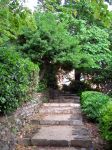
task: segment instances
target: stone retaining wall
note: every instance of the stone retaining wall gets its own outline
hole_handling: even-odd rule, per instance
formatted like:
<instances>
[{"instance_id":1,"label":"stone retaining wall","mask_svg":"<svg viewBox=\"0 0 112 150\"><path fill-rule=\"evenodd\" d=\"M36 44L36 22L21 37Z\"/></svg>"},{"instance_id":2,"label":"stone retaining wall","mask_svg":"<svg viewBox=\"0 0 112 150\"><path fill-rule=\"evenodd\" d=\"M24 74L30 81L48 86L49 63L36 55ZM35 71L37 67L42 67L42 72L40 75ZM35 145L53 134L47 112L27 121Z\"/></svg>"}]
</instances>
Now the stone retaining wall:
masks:
<instances>
[{"instance_id":1,"label":"stone retaining wall","mask_svg":"<svg viewBox=\"0 0 112 150\"><path fill-rule=\"evenodd\" d=\"M29 102L28 102L21 107L16 110L17 111L12 114L13 115L8 116L0 117L0 150L15 150L15 145L17 140L16 139L16 135L19 131L21 128L25 126L25 124L29 122L29 118L34 115L34 114L38 112L39 108L40 107L45 96L45 94L38 94L36 93L33 97L33 99Z\"/></svg>"}]
</instances>

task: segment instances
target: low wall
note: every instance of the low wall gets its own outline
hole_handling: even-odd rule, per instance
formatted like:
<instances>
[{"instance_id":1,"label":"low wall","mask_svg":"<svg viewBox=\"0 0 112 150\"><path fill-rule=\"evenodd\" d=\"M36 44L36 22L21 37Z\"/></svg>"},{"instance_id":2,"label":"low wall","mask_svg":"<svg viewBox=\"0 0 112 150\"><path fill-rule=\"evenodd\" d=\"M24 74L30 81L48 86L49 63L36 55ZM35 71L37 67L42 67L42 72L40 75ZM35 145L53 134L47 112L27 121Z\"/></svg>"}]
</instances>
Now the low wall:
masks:
<instances>
[{"instance_id":1,"label":"low wall","mask_svg":"<svg viewBox=\"0 0 112 150\"><path fill-rule=\"evenodd\" d=\"M45 94L40 94L36 93L35 95L34 93L32 100L29 102L28 102L21 107L16 110L12 115L8 116L0 117L0 150L15 150L15 145L17 141L16 136L17 132L18 133L21 128L25 126L25 124L29 122L29 118L35 114L38 113L39 107L40 107L45 96Z\"/></svg>"}]
</instances>

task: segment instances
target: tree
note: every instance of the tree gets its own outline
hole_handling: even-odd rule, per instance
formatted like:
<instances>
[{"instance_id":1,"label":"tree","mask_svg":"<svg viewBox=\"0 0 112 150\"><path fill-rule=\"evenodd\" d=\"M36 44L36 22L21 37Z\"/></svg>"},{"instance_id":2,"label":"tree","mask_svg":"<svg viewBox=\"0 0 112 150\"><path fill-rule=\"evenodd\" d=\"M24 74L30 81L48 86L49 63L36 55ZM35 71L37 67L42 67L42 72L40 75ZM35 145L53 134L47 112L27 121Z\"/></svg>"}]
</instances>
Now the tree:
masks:
<instances>
[{"instance_id":1,"label":"tree","mask_svg":"<svg viewBox=\"0 0 112 150\"><path fill-rule=\"evenodd\" d=\"M107 7L102 0L99 1L95 0L89 1L91 0L82 0L78 1L74 0L73 1L67 0L63 7L56 2L55 3L55 7L51 6L53 7L52 12L58 12L60 20L62 21L64 20L68 20L67 24L69 24L67 28L72 36L77 39L78 39L80 48L75 55L70 51L66 56L64 53L60 53L57 57L58 61L60 61L63 63L68 62L73 64L71 65L75 67L74 68L78 70L76 79L80 79L80 73L78 73L79 72L89 72L89 73L97 70L101 71L102 69L106 69L109 65L111 61L111 58L112 54L110 49L109 48L110 43L109 42L109 34L107 33L108 29L111 24L112 17L112 13L107 9ZM50 10L50 5L51 5L49 1L47 1L46 8L48 10Z\"/></svg>"},{"instance_id":2,"label":"tree","mask_svg":"<svg viewBox=\"0 0 112 150\"><path fill-rule=\"evenodd\" d=\"M77 73L76 75L76 79L80 80L80 74L86 72L91 73L99 71L108 67L110 63L112 54L109 48L110 43L109 42L109 35L107 31L109 26L111 22L111 13L107 9L106 5L101 1L96 4L96 0L92 1L86 0L68 2L63 6L57 1L48 1L43 2L44 11L33 14L35 19L36 25L35 29L33 31L25 26L22 33L18 36L18 43L20 46L21 50L35 62L39 62L42 69L42 74L44 74L50 65L50 64L64 67L68 68L70 67L75 69ZM94 10L96 6L97 10ZM105 12L107 14L105 17Z\"/></svg>"},{"instance_id":3,"label":"tree","mask_svg":"<svg viewBox=\"0 0 112 150\"><path fill-rule=\"evenodd\" d=\"M88 21L88 23L96 23L101 26L109 27L111 25L112 15L112 11L111 13L108 9L108 7L106 4L105 5L103 0L96 1L98 0L65 0L65 3L62 7L61 3L58 2L60 1L54 0L47 0L43 2L43 6L45 11L58 12L62 12L66 14L66 15L71 14L78 19L82 19Z\"/></svg>"},{"instance_id":4,"label":"tree","mask_svg":"<svg viewBox=\"0 0 112 150\"><path fill-rule=\"evenodd\" d=\"M13 1L5 0L6 1L1 0L0 4L0 8L3 8L0 11L0 34L1 32L0 40L0 44L2 44L8 42L9 45L9 42L15 42L19 34L21 34L21 33L23 29L25 25L26 26L33 30L34 27L35 29L35 24L33 16L29 10L28 9L24 9L21 4L20 6L18 0L15 1L11 0Z\"/></svg>"},{"instance_id":5,"label":"tree","mask_svg":"<svg viewBox=\"0 0 112 150\"><path fill-rule=\"evenodd\" d=\"M73 51L74 54L77 51L78 47L77 48L78 41L77 39L71 36L67 30L66 25L67 27L66 21L60 22L58 15L50 13L38 12L40 13L35 13L35 17L37 28L36 30L32 32L31 30L27 29L25 29L25 31L23 35L20 35L25 38L25 42L21 43L21 39L18 39L20 45L24 45L21 48L23 52L27 54L35 63L38 61L43 69L43 70L47 70L51 63L55 65L61 62L57 62L57 56L61 53L67 54L71 51Z\"/></svg>"}]
</instances>

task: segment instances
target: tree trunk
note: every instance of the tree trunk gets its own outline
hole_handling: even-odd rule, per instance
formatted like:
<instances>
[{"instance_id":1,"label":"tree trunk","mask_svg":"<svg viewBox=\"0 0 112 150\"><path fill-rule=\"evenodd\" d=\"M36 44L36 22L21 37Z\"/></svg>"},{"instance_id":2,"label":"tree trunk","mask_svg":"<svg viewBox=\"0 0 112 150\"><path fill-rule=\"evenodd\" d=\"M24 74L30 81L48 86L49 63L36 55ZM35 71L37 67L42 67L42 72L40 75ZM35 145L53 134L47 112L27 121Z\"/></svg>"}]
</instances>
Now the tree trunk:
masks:
<instances>
[{"instance_id":1,"label":"tree trunk","mask_svg":"<svg viewBox=\"0 0 112 150\"><path fill-rule=\"evenodd\" d=\"M81 76L81 72L77 70L75 70L75 81L80 81Z\"/></svg>"},{"instance_id":2,"label":"tree trunk","mask_svg":"<svg viewBox=\"0 0 112 150\"><path fill-rule=\"evenodd\" d=\"M42 70L40 70L40 74L39 79L42 80L43 80L44 77L47 70L47 65L45 64L44 63ZM48 66L49 66L50 65L48 65Z\"/></svg>"}]
</instances>

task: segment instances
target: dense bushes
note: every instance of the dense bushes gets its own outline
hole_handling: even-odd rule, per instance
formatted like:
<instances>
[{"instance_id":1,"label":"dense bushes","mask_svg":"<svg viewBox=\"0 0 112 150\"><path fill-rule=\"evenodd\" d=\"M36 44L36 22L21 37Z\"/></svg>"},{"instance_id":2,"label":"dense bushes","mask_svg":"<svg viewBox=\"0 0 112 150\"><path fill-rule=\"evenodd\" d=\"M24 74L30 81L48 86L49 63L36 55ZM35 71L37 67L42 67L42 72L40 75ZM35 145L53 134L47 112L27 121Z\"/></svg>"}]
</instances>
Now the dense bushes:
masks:
<instances>
[{"instance_id":1,"label":"dense bushes","mask_svg":"<svg viewBox=\"0 0 112 150\"><path fill-rule=\"evenodd\" d=\"M103 137L107 140L112 140L112 101L109 101L107 104L102 107L101 111L102 111L101 115L99 119L100 123L100 127Z\"/></svg>"},{"instance_id":2,"label":"dense bushes","mask_svg":"<svg viewBox=\"0 0 112 150\"><path fill-rule=\"evenodd\" d=\"M83 112L87 115L88 118L98 122L99 123L102 135L106 140L112 140L112 102L109 96L106 95L102 93L93 91L85 91L87 92L83 92L81 98L82 108Z\"/></svg>"},{"instance_id":3,"label":"dense bushes","mask_svg":"<svg viewBox=\"0 0 112 150\"><path fill-rule=\"evenodd\" d=\"M18 107L25 99L28 94L29 88L33 81L34 80L32 76L34 73L38 71L38 67L37 67L28 59L23 59L18 52L17 52L13 49L9 48L5 48L1 47L0 50L0 113L7 113L12 111Z\"/></svg>"},{"instance_id":4,"label":"dense bushes","mask_svg":"<svg viewBox=\"0 0 112 150\"><path fill-rule=\"evenodd\" d=\"M47 85L45 81L41 82L43 81L40 81L37 86L37 90L36 88L37 92L42 92L46 91L47 87Z\"/></svg>"},{"instance_id":5,"label":"dense bushes","mask_svg":"<svg viewBox=\"0 0 112 150\"><path fill-rule=\"evenodd\" d=\"M97 120L100 114L100 109L102 106L102 105L106 104L109 99L110 98L102 93L93 91L86 91L88 92L83 92L82 95L82 99L81 97L82 103L82 108L84 112L85 113L86 113L89 118L94 120L95 119Z\"/></svg>"}]
</instances>

